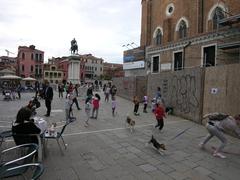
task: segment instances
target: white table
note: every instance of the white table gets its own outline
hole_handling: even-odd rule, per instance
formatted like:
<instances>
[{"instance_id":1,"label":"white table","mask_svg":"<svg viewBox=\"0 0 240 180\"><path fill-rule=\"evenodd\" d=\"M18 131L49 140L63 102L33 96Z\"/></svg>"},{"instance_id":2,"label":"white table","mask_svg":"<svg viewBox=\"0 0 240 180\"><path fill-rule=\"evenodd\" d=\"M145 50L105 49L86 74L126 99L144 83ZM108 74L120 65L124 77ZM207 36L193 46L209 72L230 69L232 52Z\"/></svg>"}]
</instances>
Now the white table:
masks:
<instances>
[{"instance_id":1,"label":"white table","mask_svg":"<svg viewBox=\"0 0 240 180\"><path fill-rule=\"evenodd\" d=\"M43 138L43 143L41 140L41 134L45 133L45 132L47 129L47 121L40 117L34 117L33 120L34 118L34 122L37 127L41 130L40 134L37 135L38 143L39 147L38 152L38 158L39 162L42 162L43 158L43 149L42 151L43 147L45 149L44 145L45 143ZM42 137L44 138L44 136Z\"/></svg>"}]
</instances>

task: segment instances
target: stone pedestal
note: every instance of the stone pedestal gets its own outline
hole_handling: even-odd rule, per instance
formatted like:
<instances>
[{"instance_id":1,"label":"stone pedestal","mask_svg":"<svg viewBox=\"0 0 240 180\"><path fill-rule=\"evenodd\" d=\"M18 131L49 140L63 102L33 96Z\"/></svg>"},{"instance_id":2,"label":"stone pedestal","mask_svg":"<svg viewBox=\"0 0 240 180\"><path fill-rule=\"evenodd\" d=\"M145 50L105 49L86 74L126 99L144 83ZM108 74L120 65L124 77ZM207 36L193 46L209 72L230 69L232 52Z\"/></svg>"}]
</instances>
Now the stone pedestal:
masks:
<instances>
[{"instance_id":1,"label":"stone pedestal","mask_svg":"<svg viewBox=\"0 0 240 180\"><path fill-rule=\"evenodd\" d=\"M68 72L68 82L72 82L74 84L80 84L80 59L79 55L71 55L73 56L69 56L68 61L69 59Z\"/></svg>"}]
</instances>

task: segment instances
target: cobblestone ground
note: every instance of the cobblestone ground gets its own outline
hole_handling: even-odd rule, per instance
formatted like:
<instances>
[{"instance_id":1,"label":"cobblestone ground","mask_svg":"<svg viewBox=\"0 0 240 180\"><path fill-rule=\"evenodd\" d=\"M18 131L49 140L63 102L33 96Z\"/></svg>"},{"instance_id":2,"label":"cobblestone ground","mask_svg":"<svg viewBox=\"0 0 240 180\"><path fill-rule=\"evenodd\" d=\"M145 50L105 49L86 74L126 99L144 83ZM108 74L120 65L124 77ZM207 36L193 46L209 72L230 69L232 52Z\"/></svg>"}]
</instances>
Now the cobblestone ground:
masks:
<instances>
[{"instance_id":1,"label":"cobblestone ground","mask_svg":"<svg viewBox=\"0 0 240 180\"><path fill-rule=\"evenodd\" d=\"M64 134L64 139L68 145L62 156L55 141L49 141L47 145L47 153L44 159L43 163L45 167L45 171L41 179L52 180L75 180L79 179L84 180L124 180L139 179L146 180L150 179L169 180L185 180L189 179L210 180L238 180L240 176L240 159L238 154L240 154L240 141L227 135L228 145L225 150L232 153L226 154L227 158L225 159L216 158L211 155L211 146L217 146L219 143L217 139L211 140L205 151L199 149L198 144L207 133L204 127L187 120L172 116L167 117L163 131L161 133L156 129L154 129L155 119L152 113L142 113L142 106L140 106L140 116L133 116L133 106L131 102L117 96L117 113L115 117L112 117L111 110L111 102L104 102L103 94L100 93L102 97L98 120L91 119L89 123L89 127L84 127L84 120L86 117L84 110L84 96L78 98L82 110L78 111L75 106L73 111L78 120L68 125ZM26 104L33 94L26 92L21 100L5 102L1 96L0 105L0 130L6 129L15 118L17 112L20 107ZM56 91L55 92L51 116L45 119L50 123L57 122L59 126L64 123L64 103L65 99L59 99ZM153 133L159 142L166 144L167 152L162 156L146 144ZM131 133L125 126L125 120L128 113L136 122L135 132ZM46 112L44 101L41 101L41 106L38 110L38 116L43 116ZM192 127L183 134L174 139L175 136L189 127ZM3 145L8 148L13 145L13 141L9 141Z\"/></svg>"}]
</instances>

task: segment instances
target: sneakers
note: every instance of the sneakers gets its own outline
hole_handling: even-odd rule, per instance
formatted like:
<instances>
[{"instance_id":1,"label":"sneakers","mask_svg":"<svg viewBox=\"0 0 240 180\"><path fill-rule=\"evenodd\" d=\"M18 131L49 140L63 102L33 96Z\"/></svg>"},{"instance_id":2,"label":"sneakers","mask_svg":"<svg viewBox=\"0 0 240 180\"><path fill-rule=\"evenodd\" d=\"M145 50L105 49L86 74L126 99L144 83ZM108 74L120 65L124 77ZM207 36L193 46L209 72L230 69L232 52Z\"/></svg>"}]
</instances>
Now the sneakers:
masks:
<instances>
[{"instance_id":1,"label":"sneakers","mask_svg":"<svg viewBox=\"0 0 240 180\"><path fill-rule=\"evenodd\" d=\"M219 157L223 159L227 157L222 154L218 152L214 152L213 155L215 157Z\"/></svg>"}]
</instances>

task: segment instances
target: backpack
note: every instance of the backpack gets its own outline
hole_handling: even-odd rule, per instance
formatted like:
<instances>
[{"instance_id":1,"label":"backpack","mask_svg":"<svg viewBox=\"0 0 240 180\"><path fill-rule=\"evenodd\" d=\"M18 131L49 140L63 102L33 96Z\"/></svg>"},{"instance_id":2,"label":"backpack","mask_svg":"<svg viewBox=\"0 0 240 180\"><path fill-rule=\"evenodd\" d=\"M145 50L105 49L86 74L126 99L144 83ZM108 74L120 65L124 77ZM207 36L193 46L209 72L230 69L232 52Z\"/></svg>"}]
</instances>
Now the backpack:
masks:
<instances>
[{"instance_id":1,"label":"backpack","mask_svg":"<svg viewBox=\"0 0 240 180\"><path fill-rule=\"evenodd\" d=\"M225 119L230 115L224 114L218 113L220 114L215 114L209 115L209 118L208 116L209 120L216 121L220 121Z\"/></svg>"}]
</instances>

